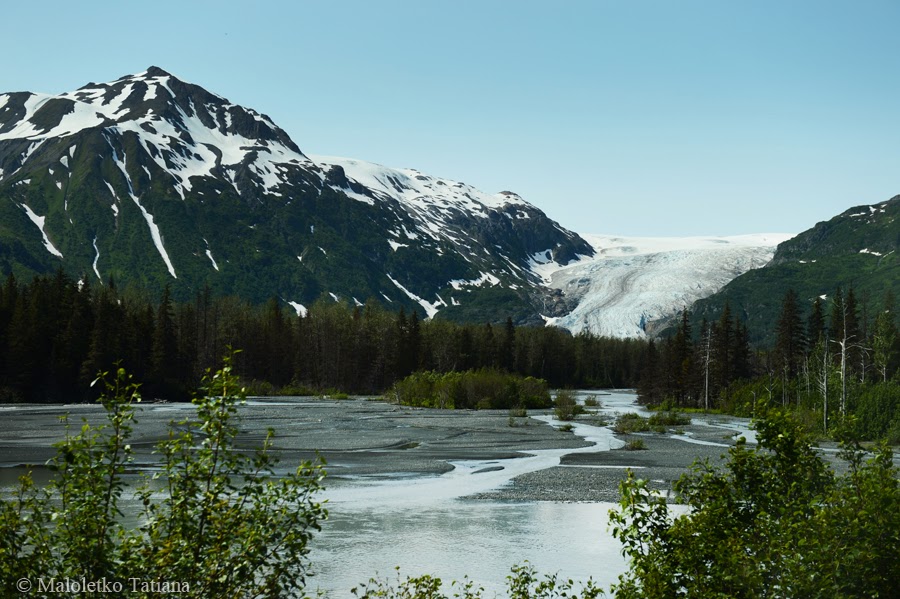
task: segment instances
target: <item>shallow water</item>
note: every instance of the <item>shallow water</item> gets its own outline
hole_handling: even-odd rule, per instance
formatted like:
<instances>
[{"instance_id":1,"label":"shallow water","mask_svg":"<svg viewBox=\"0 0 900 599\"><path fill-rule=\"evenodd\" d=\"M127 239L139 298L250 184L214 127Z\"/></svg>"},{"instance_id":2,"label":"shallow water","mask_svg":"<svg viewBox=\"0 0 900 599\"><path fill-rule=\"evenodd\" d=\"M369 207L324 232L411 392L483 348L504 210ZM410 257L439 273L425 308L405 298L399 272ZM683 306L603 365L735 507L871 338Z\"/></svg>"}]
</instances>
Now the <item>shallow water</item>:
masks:
<instances>
[{"instance_id":1,"label":"shallow water","mask_svg":"<svg viewBox=\"0 0 900 599\"><path fill-rule=\"evenodd\" d=\"M626 567L620 545L610 534L608 512L617 505L607 503L510 502L461 499L466 496L498 488L521 474L557 466L562 455L621 447L624 442L615 438L609 429L577 423L572 432L595 445L583 448L528 451L530 456L508 460L451 462L455 469L441 476L360 482L325 491L331 516L313 544L312 560L316 574L308 582L311 589L319 588L332 597L348 597L350 589L374 575L395 579L394 567L400 566L401 576L431 574L449 582L467 576L488 591L487 597L503 591L511 566L528 561L544 574L557 573L561 579L585 581L589 578L608 587ZM614 393L597 396L606 412L639 411L632 393ZM562 424L549 416L532 416L554 426Z\"/></svg>"},{"instance_id":2,"label":"shallow water","mask_svg":"<svg viewBox=\"0 0 900 599\"><path fill-rule=\"evenodd\" d=\"M511 566L528 561L541 572L584 581L590 577L608 587L626 567L617 542L612 538L608 526L609 503L509 502L462 498L502 487L519 475L557 466L562 455L622 447L609 430L576 422L573 433L594 444L583 448L529 450L526 456L512 459L452 461L453 470L441 475L396 472L375 476L348 477L324 491L331 516L313 542L311 558L314 576L308 579L309 591L320 588L330 597L349 597L351 588L375 575L395 577L394 566L400 566L403 575L433 574L448 582L466 575L488 591L487 596L502 592ZM268 418L278 418L277 427L290 427L304 402L250 401L251 414L264 411ZM624 392L597 395L606 413L644 410L634 405L635 395ZM60 410L96 415L96 409L67 406L63 408L31 408L34 422L53 421ZM25 468L0 468L0 492L9 493L16 478ZM155 413L183 412L192 406L173 404L147 407ZM562 425L547 414L531 416L552 426ZM30 434L12 443L30 446L39 439ZM125 512L138 511L129 496L123 500ZM321 421L301 423L306 427L321 428L329 423ZM38 484L46 482L47 472L37 469ZM56 435L59 431L47 430L39 434ZM145 424L152 419L145 413Z\"/></svg>"},{"instance_id":3,"label":"shallow water","mask_svg":"<svg viewBox=\"0 0 900 599\"><path fill-rule=\"evenodd\" d=\"M528 561L543 573L558 572L562 578L585 580L590 577L608 585L626 567L619 545L608 532L608 511L614 504L584 503L507 503L495 501L449 500L414 508L380 504L369 506L334 505L323 532L315 539L311 556L316 574L308 580L308 587L325 589L330 597L348 597L351 588L373 576L395 578L394 567L401 566L402 576L429 573L449 582L467 575L488 591L487 596L503 590L511 566Z\"/></svg>"}]
</instances>

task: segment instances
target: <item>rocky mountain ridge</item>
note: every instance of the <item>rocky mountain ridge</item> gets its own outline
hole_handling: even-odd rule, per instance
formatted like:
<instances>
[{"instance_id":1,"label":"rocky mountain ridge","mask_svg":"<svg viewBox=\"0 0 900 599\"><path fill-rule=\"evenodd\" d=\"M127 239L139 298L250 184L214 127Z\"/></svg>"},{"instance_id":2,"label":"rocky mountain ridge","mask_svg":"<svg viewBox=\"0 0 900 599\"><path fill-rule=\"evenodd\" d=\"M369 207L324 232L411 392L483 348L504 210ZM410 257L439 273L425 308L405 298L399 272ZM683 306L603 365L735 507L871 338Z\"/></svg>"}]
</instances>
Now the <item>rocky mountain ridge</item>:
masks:
<instances>
[{"instance_id":1,"label":"rocky mountain ridge","mask_svg":"<svg viewBox=\"0 0 900 599\"><path fill-rule=\"evenodd\" d=\"M274 296L301 307L323 296L360 304L370 299L453 318L502 319L508 315L520 322L540 322L536 309L552 305L554 293L542 287L529 265L536 260L563 265L580 255L593 254L593 247L512 192L489 195L461 183L347 159L311 159L269 118L153 67L144 72L56 96L23 92L0 95L0 270L25 276L61 268L74 274L158 289L168 283L177 296L187 297L204 286L259 302Z\"/></svg>"},{"instance_id":2,"label":"rocky mountain ridge","mask_svg":"<svg viewBox=\"0 0 900 599\"><path fill-rule=\"evenodd\" d=\"M238 105L154 66L141 73L55 95L21 92L0 94L0 271L26 278L60 268L95 285L114 282L159 294L167 284L176 298L188 299L204 287L259 303L275 296L301 313L315 300L342 301L362 306L367 300L418 311L422 316L482 322L512 319L519 324L549 324L608 335L641 337L653 332L653 322L718 289L737 275L769 260L773 249L772 239L737 243L723 238L675 240L667 245L598 235L589 242L550 219L544 212L509 190L490 195L468 185L409 169L390 168L356 159L308 155L265 114ZM641 251L625 251L636 243Z\"/></svg>"}]
</instances>

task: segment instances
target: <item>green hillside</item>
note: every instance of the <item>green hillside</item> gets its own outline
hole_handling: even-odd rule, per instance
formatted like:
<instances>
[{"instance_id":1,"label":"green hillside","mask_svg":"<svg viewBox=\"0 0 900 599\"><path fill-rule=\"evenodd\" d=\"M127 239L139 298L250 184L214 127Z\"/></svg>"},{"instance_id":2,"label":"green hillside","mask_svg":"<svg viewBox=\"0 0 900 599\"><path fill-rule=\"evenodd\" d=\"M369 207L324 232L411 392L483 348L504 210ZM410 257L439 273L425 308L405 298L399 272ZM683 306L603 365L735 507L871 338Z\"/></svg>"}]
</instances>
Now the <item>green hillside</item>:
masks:
<instances>
[{"instance_id":1,"label":"green hillside","mask_svg":"<svg viewBox=\"0 0 900 599\"><path fill-rule=\"evenodd\" d=\"M695 321L699 322L704 318L713 321L719 317L726 301L745 319L753 336L751 340L754 344L771 345L783 297L788 289L794 289L803 303L809 307L817 296L831 297L839 286L844 289L853 288L863 311L877 309L888 290L900 297L900 258L897 251L900 244L900 195L888 201L870 206L857 206L825 222L821 222L790 240L779 245L772 261L766 267L748 272L738 277L717 293L695 303L692 309Z\"/></svg>"}]
</instances>

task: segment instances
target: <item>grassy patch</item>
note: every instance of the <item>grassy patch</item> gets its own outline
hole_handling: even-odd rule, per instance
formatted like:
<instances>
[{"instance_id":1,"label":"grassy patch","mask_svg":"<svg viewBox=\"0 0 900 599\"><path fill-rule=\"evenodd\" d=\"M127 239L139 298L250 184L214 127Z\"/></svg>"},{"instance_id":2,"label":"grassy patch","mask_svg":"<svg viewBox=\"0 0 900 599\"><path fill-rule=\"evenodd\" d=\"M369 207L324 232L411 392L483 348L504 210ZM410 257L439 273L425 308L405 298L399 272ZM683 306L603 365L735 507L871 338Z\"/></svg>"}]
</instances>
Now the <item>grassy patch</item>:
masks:
<instances>
[{"instance_id":1,"label":"grassy patch","mask_svg":"<svg viewBox=\"0 0 900 599\"><path fill-rule=\"evenodd\" d=\"M511 417L520 418L527 417L527 409L523 406L516 406L509 409L509 416Z\"/></svg>"},{"instance_id":2,"label":"grassy patch","mask_svg":"<svg viewBox=\"0 0 900 599\"><path fill-rule=\"evenodd\" d=\"M634 439L629 441L625 443L624 449L628 451L643 450L647 450L645 442L641 439Z\"/></svg>"}]
</instances>

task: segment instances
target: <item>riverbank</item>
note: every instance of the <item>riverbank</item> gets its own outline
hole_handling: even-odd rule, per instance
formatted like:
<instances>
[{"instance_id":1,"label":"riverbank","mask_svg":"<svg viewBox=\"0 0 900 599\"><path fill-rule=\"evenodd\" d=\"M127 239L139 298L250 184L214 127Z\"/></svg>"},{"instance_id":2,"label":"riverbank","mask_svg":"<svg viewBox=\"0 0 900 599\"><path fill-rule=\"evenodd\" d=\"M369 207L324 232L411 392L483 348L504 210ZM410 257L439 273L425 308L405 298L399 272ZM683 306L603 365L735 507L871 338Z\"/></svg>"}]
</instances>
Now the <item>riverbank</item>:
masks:
<instances>
[{"instance_id":1,"label":"riverbank","mask_svg":"<svg viewBox=\"0 0 900 599\"><path fill-rule=\"evenodd\" d=\"M533 411L526 417L512 417L504 410L452 411L407 407L359 398L340 400L309 398L252 398L242 407L238 445L248 451L259 447L269 427L276 431L274 449L285 472L294 468L299 461L322 457L326 461L328 493L338 499L343 488L359 489L392 482L434 478L454 472L452 495L458 498L512 501L618 501L618 485L629 467L659 490L668 490L697 458L717 462L734 442L735 429L699 421L665 433L644 433L615 437L608 429L595 426L601 418L611 422L617 413L640 410L629 393L600 396L601 406L579 417L574 431L561 430L548 409ZM97 405L48 406L26 405L3 409L0 419L0 467L10 475L28 464L41 465L56 453L51 445L66 434L58 417L67 412L73 427L80 428L82 419L95 425L103 422L103 410ZM139 406L132 444L135 454L135 471L155 467L155 443L166 437L169 424L193 416L191 404L147 404ZM626 441L640 438L647 450L629 451L622 448ZM727 419L741 429L746 421Z\"/></svg>"}]
</instances>

